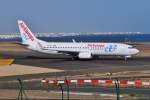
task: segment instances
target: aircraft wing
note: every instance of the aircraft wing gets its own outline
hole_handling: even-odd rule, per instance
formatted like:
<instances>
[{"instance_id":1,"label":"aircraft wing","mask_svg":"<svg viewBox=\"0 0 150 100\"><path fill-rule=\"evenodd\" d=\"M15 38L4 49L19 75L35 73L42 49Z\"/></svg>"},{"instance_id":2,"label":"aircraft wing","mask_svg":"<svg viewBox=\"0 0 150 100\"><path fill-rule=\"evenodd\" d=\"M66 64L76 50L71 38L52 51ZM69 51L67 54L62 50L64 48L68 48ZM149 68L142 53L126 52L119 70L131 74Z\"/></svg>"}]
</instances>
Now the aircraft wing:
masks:
<instances>
[{"instance_id":1,"label":"aircraft wing","mask_svg":"<svg viewBox=\"0 0 150 100\"><path fill-rule=\"evenodd\" d=\"M77 57L76 56L80 58L81 59L88 59L92 58L92 56L91 52L86 50L87 51L82 50L84 51L80 51L76 50L77 51L73 50L58 50L58 52L69 55L73 56Z\"/></svg>"},{"instance_id":2,"label":"aircraft wing","mask_svg":"<svg viewBox=\"0 0 150 100\"><path fill-rule=\"evenodd\" d=\"M68 55L78 55L79 53L79 52L67 51L58 51L58 53L62 53Z\"/></svg>"}]
</instances>

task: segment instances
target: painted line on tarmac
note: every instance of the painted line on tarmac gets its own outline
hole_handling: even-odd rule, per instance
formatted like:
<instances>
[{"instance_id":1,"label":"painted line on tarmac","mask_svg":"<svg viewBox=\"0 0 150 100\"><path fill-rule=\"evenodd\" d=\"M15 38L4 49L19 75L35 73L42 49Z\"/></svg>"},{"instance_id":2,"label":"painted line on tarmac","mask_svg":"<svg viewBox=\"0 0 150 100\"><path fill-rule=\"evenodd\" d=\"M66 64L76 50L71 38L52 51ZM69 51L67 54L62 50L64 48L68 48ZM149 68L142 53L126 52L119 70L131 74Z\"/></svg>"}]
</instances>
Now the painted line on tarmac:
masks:
<instances>
[{"instance_id":1,"label":"painted line on tarmac","mask_svg":"<svg viewBox=\"0 0 150 100\"><path fill-rule=\"evenodd\" d=\"M90 93L84 92L70 92L68 93L74 95L78 95L91 96L96 95L103 96L107 96L116 97L116 95L115 94L111 94L101 93L94 93L88 92ZM52 93L60 93L61 94L63 92L59 91L49 91ZM67 91L64 91L65 94L67 94ZM120 97L125 97L122 95L120 95Z\"/></svg>"}]
</instances>

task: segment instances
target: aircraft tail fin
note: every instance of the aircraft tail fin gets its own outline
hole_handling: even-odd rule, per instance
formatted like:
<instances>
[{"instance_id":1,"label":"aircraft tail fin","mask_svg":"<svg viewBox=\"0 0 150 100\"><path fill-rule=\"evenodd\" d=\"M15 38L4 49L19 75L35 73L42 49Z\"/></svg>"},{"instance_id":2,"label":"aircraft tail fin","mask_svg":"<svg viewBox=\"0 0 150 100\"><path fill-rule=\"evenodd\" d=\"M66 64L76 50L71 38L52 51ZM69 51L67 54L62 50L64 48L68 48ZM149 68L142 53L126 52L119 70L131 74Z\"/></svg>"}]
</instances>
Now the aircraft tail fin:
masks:
<instances>
[{"instance_id":1,"label":"aircraft tail fin","mask_svg":"<svg viewBox=\"0 0 150 100\"><path fill-rule=\"evenodd\" d=\"M21 44L31 48L33 50L39 50L43 49L42 45L43 43L44 42L40 40L35 37L34 35L27 26L22 20L18 20L18 24L21 36L22 39L22 43Z\"/></svg>"},{"instance_id":2,"label":"aircraft tail fin","mask_svg":"<svg viewBox=\"0 0 150 100\"><path fill-rule=\"evenodd\" d=\"M33 42L37 40L37 39L30 30L27 26L22 20L18 20L18 24L21 36L23 44L24 43L27 41Z\"/></svg>"}]
</instances>

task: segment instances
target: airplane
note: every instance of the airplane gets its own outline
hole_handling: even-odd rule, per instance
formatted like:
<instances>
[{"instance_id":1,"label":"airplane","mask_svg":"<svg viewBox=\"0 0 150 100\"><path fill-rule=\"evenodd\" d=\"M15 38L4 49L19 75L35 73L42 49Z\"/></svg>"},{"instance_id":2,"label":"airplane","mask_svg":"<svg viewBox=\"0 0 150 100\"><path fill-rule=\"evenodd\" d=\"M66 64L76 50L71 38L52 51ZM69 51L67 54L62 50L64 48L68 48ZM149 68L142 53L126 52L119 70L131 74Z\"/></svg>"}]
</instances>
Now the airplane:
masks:
<instances>
[{"instance_id":1,"label":"airplane","mask_svg":"<svg viewBox=\"0 0 150 100\"><path fill-rule=\"evenodd\" d=\"M126 61L128 59L126 58L131 58L132 56L137 54L138 52L139 54L139 50L134 47L131 45L120 43L106 43L100 42L102 43L88 42L76 42L74 39L73 42L49 42L41 40L35 37L34 35L27 26L24 21L20 20L18 20L18 24L22 40L21 44L27 47L27 48L32 50L35 51L43 53L52 54L61 54L70 55L72 58L72 60L81 59L91 59L95 57L96 56L121 56L125 58Z\"/></svg>"}]
</instances>

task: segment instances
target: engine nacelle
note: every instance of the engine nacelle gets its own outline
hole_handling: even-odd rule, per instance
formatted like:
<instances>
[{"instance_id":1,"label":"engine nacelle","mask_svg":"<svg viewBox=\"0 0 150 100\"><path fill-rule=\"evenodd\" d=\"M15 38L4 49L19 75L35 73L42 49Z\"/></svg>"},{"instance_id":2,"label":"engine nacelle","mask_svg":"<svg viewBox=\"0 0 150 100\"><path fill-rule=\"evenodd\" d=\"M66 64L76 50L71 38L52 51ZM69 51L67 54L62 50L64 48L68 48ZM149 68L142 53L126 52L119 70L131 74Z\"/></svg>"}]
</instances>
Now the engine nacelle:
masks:
<instances>
[{"instance_id":1,"label":"engine nacelle","mask_svg":"<svg viewBox=\"0 0 150 100\"><path fill-rule=\"evenodd\" d=\"M81 54L80 52L78 56L79 58L80 59L91 59L92 57L91 53L87 52L81 52Z\"/></svg>"},{"instance_id":2,"label":"engine nacelle","mask_svg":"<svg viewBox=\"0 0 150 100\"><path fill-rule=\"evenodd\" d=\"M128 58L131 58L133 56L129 55L124 57Z\"/></svg>"}]
</instances>

